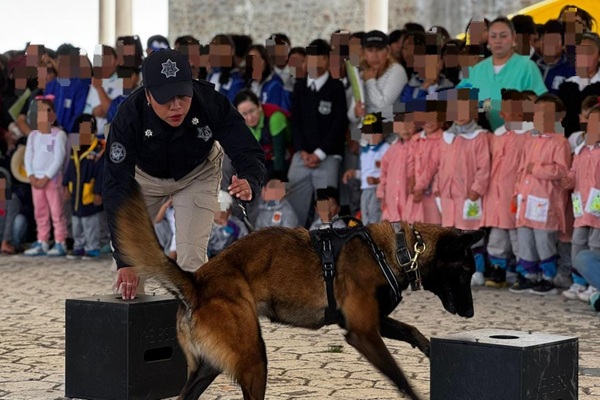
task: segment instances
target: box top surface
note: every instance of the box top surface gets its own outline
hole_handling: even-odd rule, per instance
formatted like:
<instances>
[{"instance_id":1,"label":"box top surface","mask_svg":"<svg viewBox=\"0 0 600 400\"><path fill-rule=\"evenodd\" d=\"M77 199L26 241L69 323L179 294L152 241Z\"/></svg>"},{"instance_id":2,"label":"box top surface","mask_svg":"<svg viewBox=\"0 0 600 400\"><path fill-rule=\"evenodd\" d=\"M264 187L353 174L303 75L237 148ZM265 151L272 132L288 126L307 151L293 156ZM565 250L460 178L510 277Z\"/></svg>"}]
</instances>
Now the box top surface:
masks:
<instances>
[{"instance_id":1,"label":"box top surface","mask_svg":"<svg viewBox=\"0 0 600 400\"><path fill-rule=\"evenodd\" d=\"M173 296L167 295L137 295L135 299L131 300L123 300L119 294L108 294L106 295L97 295L83 298L71 299L65 300L68 302L95 302L108 303L120 305L133 306L143 304L162 302L169 301L177 301Z\"/></svg>"},{"instance_id":2,"label":"box top surface","mask_svg":"<svg viewBox=\"0 0 600 400\"><path fill-rule=\"evenodd\" d=\"M571 336L566 336L536 332L526 332L513 330L493 329L483 329L481 330L467 331L436 337L432 337L432 341L436 340L441 341L447 341L488 345L514 347L523 348L577 340L577 337Z\"/></svg>"}]
</instances>

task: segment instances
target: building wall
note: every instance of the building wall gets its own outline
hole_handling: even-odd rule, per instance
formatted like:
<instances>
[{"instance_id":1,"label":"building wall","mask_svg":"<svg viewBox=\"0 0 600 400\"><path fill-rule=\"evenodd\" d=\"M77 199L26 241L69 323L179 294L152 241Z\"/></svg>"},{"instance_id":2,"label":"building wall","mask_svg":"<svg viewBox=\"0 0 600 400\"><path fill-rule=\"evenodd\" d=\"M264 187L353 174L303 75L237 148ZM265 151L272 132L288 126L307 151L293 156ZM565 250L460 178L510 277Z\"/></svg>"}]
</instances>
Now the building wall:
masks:
<instances>
[{"instance_id":1,"label":"building wall","mask_svg":"<svg viewBox=\"0 0 600 400\"><path fill-rule=\"evenodd\" d=\"M241 33L251 35L256 43L263 43L273 32L284 32L290 37L293 46L305 46L316 37L329 38L331 32L341 28L357 31L364 30L365 0L270 0L169 0L169 39L173 42L176 37L186 34L192 34L203 43L207 43L216 33ZM394 30L409 21L421 22L428 28L433 25L443 25L454 35L462 32L470 18L474 16L493 18L501 14L508 14L536 2L538 0L389 0L389 29Z\"/></svg>"}]
</instances>

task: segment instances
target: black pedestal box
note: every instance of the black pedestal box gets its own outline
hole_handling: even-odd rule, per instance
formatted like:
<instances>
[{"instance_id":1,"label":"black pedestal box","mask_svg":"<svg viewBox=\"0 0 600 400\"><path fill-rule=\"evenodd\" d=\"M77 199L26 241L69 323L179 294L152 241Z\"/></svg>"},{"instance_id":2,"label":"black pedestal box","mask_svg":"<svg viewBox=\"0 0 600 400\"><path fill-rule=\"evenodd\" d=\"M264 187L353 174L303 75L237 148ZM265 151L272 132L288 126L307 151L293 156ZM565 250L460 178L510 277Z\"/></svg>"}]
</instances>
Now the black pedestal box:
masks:
<instances>
[{"instance_id":1,"label":"black pedestal box","mask_svg":"<svg viewBox=\"0 0 600 400\"><path fill-rule=\"evenodd\" d=\"M431 339L431 400L576 400L578 396L578 338L572 337L560 336L534 332L530 333L510 330L486 329L460 333Z\"/></svg>"},{"instance_id":2,"label":"black pedestal box","mask_svg":"<svg viewBox=\"0 0 600 400\"><path fill-rule=\"evenodd\" d=\"M98 400L154 400L178 395L186 381L187 369L185 358L178 344L176 334L176 314L178 307L178 302L170 296L139 296L135 300L124 301L117 295L108 295L66 300L66 332L65 397Z\"/></svg>"}]
</instances>

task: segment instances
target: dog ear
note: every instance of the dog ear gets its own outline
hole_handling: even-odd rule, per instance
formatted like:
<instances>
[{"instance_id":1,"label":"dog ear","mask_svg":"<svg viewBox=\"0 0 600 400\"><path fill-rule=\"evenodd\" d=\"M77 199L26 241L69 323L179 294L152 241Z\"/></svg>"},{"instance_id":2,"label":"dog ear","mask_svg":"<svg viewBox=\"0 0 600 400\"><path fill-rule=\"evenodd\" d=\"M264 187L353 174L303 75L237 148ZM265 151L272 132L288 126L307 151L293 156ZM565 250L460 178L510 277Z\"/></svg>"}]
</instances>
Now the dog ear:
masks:
<instances>
[{"instance_id":1,"label":"dog ear","mask_svg":"<svg viewBox=\"0 0 600 400\"><path fill-rule=\"evenodd\" d=\"M469 247L475 244L485 237L485 231L481 229L477 230L469 231L465 231L464 230L460 237L465 237L465 240L470 239Z\"/></svg>"},{"instance_id":2,"label":"dog ear","mask_svg":"<svg viewBox=\"0 0 600 400\"><path fill-rule=\"evenodd\" d=\"M486 233L482 230L477 230L473 231L460 231L460 233L457 237L455 234L440 237L438 244L438 248L442 254L453 259L463 257L465 250L469 248L483 238Z\"/></svg>"}]
</instances>

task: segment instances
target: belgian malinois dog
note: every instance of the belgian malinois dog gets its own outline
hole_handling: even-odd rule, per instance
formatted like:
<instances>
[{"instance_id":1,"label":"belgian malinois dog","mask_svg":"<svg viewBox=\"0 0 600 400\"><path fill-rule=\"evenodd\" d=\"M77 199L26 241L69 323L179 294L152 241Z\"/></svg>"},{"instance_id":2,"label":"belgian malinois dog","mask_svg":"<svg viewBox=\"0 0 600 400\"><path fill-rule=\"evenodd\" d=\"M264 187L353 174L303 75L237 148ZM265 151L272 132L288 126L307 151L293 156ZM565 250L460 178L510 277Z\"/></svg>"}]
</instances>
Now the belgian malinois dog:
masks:
<instances>
[{"instance_id":1,"label":"belgian malinois dog","mask_svg":"<svg viewBox=\"0 0 600 400\"><path fill-rule=\"evenodd\" d=\"M186 272L164 254L158 243L142 197L136 188L118 212L116 238L125 261L134 266L143 275L155 278L181 301L177 317L178 338L188 363L188 379L178 399L196 400L222 371L229 375L240 385L245 400L264 400L267 380L267 358L258 317L266 317L272 321L297 327L316 329L324 327L324 311L328 306L321 259L311 244L310 234L306 229L265 228L240 239L203 265L194 273ZM386 296L380 296L388 284L369 246L360 238L356 237L347 242L341 249L336 262L337 271L334 279L335 301L342 316L339 325L346 330L345 339L411 399L419 399L384 343L382 337L408 342L429 357L430 343L415 327L390 318ZM448 312L469 318L474 314L470 282L476 266L469 246L481 239L483 231L467 232L425 224L416 224L426 248L418 259L423 287L437 295ZM373 242L383 253L401 289L407 289L409 282L396 257L396 236L393 224L385 221L366 226ZM399 226L405 231L408 248L412 248L416 238L410 225L402 222Z\"/></svg>"}]
</instances>

